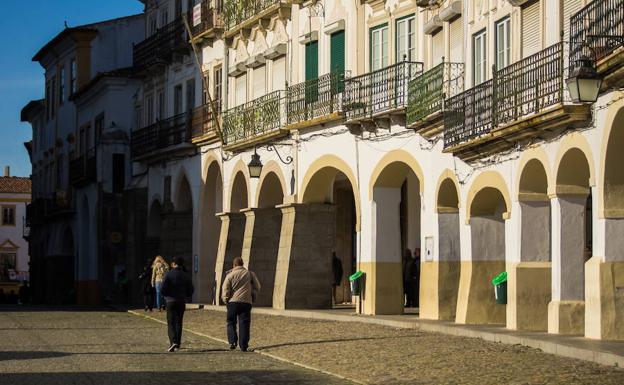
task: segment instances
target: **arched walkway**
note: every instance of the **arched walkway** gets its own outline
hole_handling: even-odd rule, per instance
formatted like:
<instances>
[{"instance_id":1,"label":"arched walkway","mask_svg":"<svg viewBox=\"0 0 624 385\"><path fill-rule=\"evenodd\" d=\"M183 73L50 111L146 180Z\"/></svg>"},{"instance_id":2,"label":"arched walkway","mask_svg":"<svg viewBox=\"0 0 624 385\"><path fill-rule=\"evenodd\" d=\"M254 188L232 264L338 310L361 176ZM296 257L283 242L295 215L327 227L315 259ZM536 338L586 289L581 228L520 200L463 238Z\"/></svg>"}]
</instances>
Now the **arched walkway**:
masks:
<instances>
[{"instance_id":1,"label":"arched walkway","mask_svg":"<svg viewBox=\"0 0 624 385\"><path fill-rule=\"evenodd\" d=\"M421 247L421 181L412 167L405 161L397 160L386 164L376 173L377 177L372 182L373 221L372 225L374 244L371 263L376 267L367 274L367 290L369 300L365 300L365 312L376 314L401 314L404 306L418 308L420 295L421 269L420 251Z\"/></svg>"},{"instance_id":2,"label":"arched walkway","mask_svg":"<svg viewBox=\"0 0 624 385\"><path fill-rule=\"evenodd\" d=\"M193 230L193 202L190 184L184 173L178 180L177 186L175 186L176 191L175 200L173 207L173 212L165 212L162 216L162 225L160 249L160 253L169 263L174 256L183 258L189 272L192 268Z\"/></svg>"},{"instance_id":3,"label":"arched walkway","mask_svg":"<svg viewBox=\"0 0 624 385\"><path fill-rule=\"evenodd\" d=\"M548 331L552 333L565 334L578 334L584 332L584 320L585 262L591 257L592 251L591 193L589 184L591 175L589 162L583 150L573 147L565 151L560 159L556 173L556 197L552 205L553 225L552 276L553 285L552 300L549 306L549 320Z\"/></svg>"},{"instance_id":4,"label":"arched walkway","mask_svg":"<svg viewBox=\"0 0 624 385\"><path fill-rule=\"evenodd\" d=\"M467 204L467 217L469 217L471 248L471 261L462 261L459 293L456 318L456 322L467 324L506 324L506 310L504 305L497 304L494 297L491 281L494 277L505 270L505 221L510 215L509 198L507 189L501 176L495 172L484 172L475 179L469 193L469 200Z\"/></svg>"},{"instance_id":5,"label":"arched walkway","mask_svg":"<svg viewBox=\"0 0 624 385\"><path fill-rule=\"evenodd\" d=\"M216 286L215 279L215 267L217 259L220 233L221 233L221 221L217 214L223 212L223 183L221 170L217 161L212 161L208 167L202 193L200 204L200 216L199 221L200 247L197 285L196 290L196 296L198 301L208 303L214 303Z\"/></svg>"}]
</instances>

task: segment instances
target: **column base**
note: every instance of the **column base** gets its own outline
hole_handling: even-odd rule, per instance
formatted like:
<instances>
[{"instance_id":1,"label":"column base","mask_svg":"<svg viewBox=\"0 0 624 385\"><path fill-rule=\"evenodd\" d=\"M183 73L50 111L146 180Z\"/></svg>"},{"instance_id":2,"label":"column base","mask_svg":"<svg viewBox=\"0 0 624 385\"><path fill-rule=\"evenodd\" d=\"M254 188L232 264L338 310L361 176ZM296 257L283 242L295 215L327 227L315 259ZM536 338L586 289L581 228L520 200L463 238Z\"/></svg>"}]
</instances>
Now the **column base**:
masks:
<instances>
[{"instance_id":1,"label":"column base","mask_svg":"<svg viewBox=\"0 0 624 385\"><path fill-rule=\"evenodd\" d=\"M443 320L455 320L457 305L457 299L459 287L461 265L459 261L436 261L434 262L425 262L421 263L420 295L420 318L426 319Z\"/></svg>"},{"instance_id":2,"label":"column base","mask_svg":"<svg viewBox=\"0 0 624 385\"><path fill-rule=\"evenodd\" d=\"M370 315L394 315L403 313L404 298L402 272L402 264L399 262L361 262L359 267L365 274L364 287L364 291L361 297L363 306L362 313Z\"/></svg>"},{"instance_id":3,"label":"column base","mask_svg":"<svg viewBox=\"0 0 624 385\"><path fill-rule=\"evenodd\" d=\"M457 306L456 322L462 324L506 324L506 314L505 305L497 304L495 300L494 288L491 282L494 277L505 270L505 261L462 261Z\"/></svg>"},{"instance_id":4,"label":"column base","mask_svg":"<svg viewBox=\"0 0 624 385\"><path fill-rule=\"evenodd\" d=\"M585 301L551 301L548 305L548 333L570 335L583 334L584 330L584 323Z\"/></svg>"},{"instance_id":5,"label":"column base","mask_svg":"<svg viewBox=\"0 0 624 385\"><path fill-rule=\"evenodd\" d=\"M603 262L601 257L594 256L585 264L585 321L584 330L586 338L609 340L624 340L624 262Z\"/></svg>"},{"instance_id":6,"label":"column base","mask_svg":"<svg viewBox=\"0 0 624 385\"><path fill-rule=\"evenodd\" d=\"M226 272L232 268L233 258L242 256L242 248L246 219L244 214L240 213L223 213L219 215L222 221L220 236L215 267L215 294L217 304L222 304L221 299L221 288Z\"/></svg>"},{"instance_id":7,"label":"column base","mask_svg":"<svg viewBox=\"0 0 624 385\"><path fill-rule=\"evenodd\" d=\"M551 262L521 262L509 266L507 270L508 274L508 294L507 317L507 328L513 330L538 331L548 331L548 305L551 300Z\"/></svg>"}]
</instances>

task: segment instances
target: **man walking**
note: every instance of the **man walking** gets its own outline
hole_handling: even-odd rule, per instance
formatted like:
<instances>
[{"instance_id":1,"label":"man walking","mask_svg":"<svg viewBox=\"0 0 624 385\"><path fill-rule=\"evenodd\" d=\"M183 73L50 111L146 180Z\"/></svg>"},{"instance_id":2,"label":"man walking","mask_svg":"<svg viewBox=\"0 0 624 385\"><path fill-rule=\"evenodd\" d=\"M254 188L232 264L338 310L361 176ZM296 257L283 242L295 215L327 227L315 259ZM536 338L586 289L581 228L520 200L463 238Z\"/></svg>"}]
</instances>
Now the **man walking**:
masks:
<instances>
[{"instance_id":1,"label":"man walking","mask_svg":"<svg viewBox=\"0 0 624 385\"><path fill-rule=\"evenodd\" d=\"M186 299L192 296L194 290L191 279L185 272L184 263L184 259L175 256L171 264L172 270L166 273L162 283L161 292L164 297L166 302L168 333L170 344L167 352L173 352L181 347L181 339L183 324L183 317L185 310Z\"/></svg>"},{"instance_id":2,"label":"man walking","mask_svg":"<svg viewBox=\"0 0 624 385\"><path fill-rule=\"evenodd\" d=\"M227 335L230 346L230 350L235 350L238 343L242 352L247 352L250 338L251 309L253 301L261 287L256 275L252 272L245 269L242 258L236 257L233 262L233 268L226 276L223 284L222 299L227 307ZM236 328L238 322L238 335Z\"/></svg>"}]
</instances>

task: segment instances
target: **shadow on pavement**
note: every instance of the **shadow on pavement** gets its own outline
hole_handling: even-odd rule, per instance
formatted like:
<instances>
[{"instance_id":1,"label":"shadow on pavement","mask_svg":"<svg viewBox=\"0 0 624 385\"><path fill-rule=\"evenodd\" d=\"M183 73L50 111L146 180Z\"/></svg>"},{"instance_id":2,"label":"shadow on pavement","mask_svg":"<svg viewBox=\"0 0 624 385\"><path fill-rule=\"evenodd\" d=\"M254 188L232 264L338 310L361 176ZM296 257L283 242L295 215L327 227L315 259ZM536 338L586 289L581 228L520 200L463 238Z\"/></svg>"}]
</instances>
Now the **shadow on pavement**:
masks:
<instances>
[{"instance_id":1,"label":"shadow on pavement","mask_svg":"<svg viewBox=\"0 0 624 385\"><path fill-rule=\"evenodd\" d=\"M15 360L22 360L43 359L68 356L72 353L57 352L37 351L0 351L0 361Z\"/></svg>"},{"instance_id":2,"label":"shadow on pavement","mask_svg":"<svg viewBox=\"0 0 624 385\"><path fill-rule=\"evenodd\" d=\"M176 372L81 372L73 373L69 372L39 373L4 373L0 378L0 385L31 384L46 385L88 384L107 385L173 385L178 384L182 385L207 384L215 385L248 384L266 385L271 384L313 385L331 383L348 383L321 374L286 370L241 370L239 371L229 371L213 372L209 371L193 372L184 371Z\"/></svg>"},{"instance_id":3,"label":"shadow on pavement","mask_svg":"<svg viewBox=\"0 0 624 385\"><path fill-rule=\"evenodd\" d=\"M339 338L323 340L317 340L297 342L285 343L255 347L255 350L264 350L274 348L290 346L307 345L321 344L328 343L344 342L357 341L376 340L395 339L399 339L404 338L399 336L393 336L391 337L372 337L350 338Z\"/></svg>"}]
</instances>

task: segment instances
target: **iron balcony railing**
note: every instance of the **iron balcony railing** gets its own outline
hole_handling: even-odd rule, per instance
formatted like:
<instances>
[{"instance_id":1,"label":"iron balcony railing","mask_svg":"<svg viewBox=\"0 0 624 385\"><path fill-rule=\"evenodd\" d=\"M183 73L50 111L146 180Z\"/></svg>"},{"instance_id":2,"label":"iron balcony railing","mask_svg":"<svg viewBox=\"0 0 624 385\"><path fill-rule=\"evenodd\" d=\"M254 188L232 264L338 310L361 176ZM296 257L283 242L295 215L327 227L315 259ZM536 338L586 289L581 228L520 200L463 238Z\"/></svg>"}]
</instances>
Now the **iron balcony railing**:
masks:
<instances>
[{"instance_id":1,"label":"iron balcony railing","mask_svg":"<svg viewBox=\"0 0 624 385\"><path fill-rule=\"evenodd\" d=\"M153 34L133 47L133 66L140 68L161 63L165 63L171 60L172 55L177 51L188 46L188 38L182 18L178 17L175 20L159 29Z\"/></svg>"},{"instance_id":2,"label":"iron balcony railing","mask_svg":"<svg viewBox=\"0 0 624 385\"><path fill-rule=\"evenodd\" d=\"M491 132L495 128L509 124L519 119L541 111L545 108L564 102L564 42L559 42L533 55L493 73L493 78L445 101L444 118L444 148L453 147L480 137Z\"/></svg>"},{"instance_id":3,"label":"iron balcony railing","mask_svg":"<svg viewBox=\"0 0 624 385\"><path fill-rule=\"evenodd\" d=\"M325 116L342 110L342 93L344 89L345 72L334 72L288 87L286 92L287 104L287 118L288 124L294 124Z\"/></svg>"},{"instance_id":4,"label":"iron balcony railing","mask_svg":"<svg viewBox=\"0 0 624 385\"><path fill-rule=\"evenodd\" d=\"M222 11L222 0L202 0L199 6L199 15L195 15L195 7L191 8L188 13L188 18L193 36L199 36L206 32L216 28L223 28ZM195 16L199 16L196 20Z\"/></svg>"},{"instance_id":5,"label":"iron balcony railing","mask_svg":"<svg viewBox=\"0 0 624 385\"><path fill-rule=\"evenodd\" d=\"M343 109L348 120L370 117L374 115L405 107L408 100L408 84L411 79L421 74L423 69L423 64L419 62L412 62L405 61L362 75L345 79L345 87L343 95Z\"/></svg>"},{"instance_id":6,"label":"iron balcony railing","mask_svg":"<svg viewBox=\"0 0 624 385\"><path fill-rule=\"evenodd\" d=\"M284 125L286 118L284 91L275 91L266 95L236 107L226 110L223 114L223 145L231 145L244 142L266 134L279 131Z\"/></svg>"},{"instance_id":7,"label":"iron balcony railing","mask_svg":"<svg viewBox=\"0 0 624 385\"><path fill-rule=\"evenodd\" d=\"M597 61L607 56L619 47L624 46L624 0L594 0L570 18L570 68L575 68L578 59L585 54Z\"/></svg>"},{"instance_id":8,"label":"iron balcony railing","mask_svg":"<svg viewBox=\"0 0 624 385\"><path fill-rule=\"evenodd\" d=\"M96 156L96 150L94 146L85 153L70 161L69 166L69 173L70 183L74 185L91 183L96 181L96 167L97 163Z\"/></svg>"},{"instance_id":9,"label":"iron balcony railing","mask_svg":"<svg viewBox=\"0 0 624 385\"><path fill-rule=\"evenodd\" d=\"M445 98L449 98L463 91L464 85L464 63L452 63L447 62L441 63L408 82L408 104L406 110L406 119L409 126L437 112L442 112Z\"/></svg>"},{"instance_id":10,"label":"iron balcony railing","mask_svg":"<svg viewBox=\"0 0 624 385\"><path fill-rule=\"evenodd\" d=\"M148 126L132 132L131 139L131 154L133 158L140 157L155 151L190 142L190 124L187 113L182 113L172 117L158 121Z\"/></svg>"},{"instance_id":11,"label":"iron balcony railing","mask_svg":"<svg viewBox=\"0 0 624 385\"><path fill-rule=\"evenodd\" d=\"M258 14L273 5L281 2L283 0L224 0L223 5L223 16L226 29L229 30Z\"/></svg>"},{"instance_id":12,"label":"iron balcony railing","mask_svg":"<svg viewBox=\"0 0 624 385\"><path fill-rule=\"evenodd\" d=\"M213 110L209 104L205 104L196 108L191 111L191 120L190 124L191 130L191 134L192 138L200 138L204 136L212 134L216 134L215 115L214 117ZM216 114L219 114L218 109ZM216 118L219 119L218 115Z\"/></svg>"}]
</instances>

